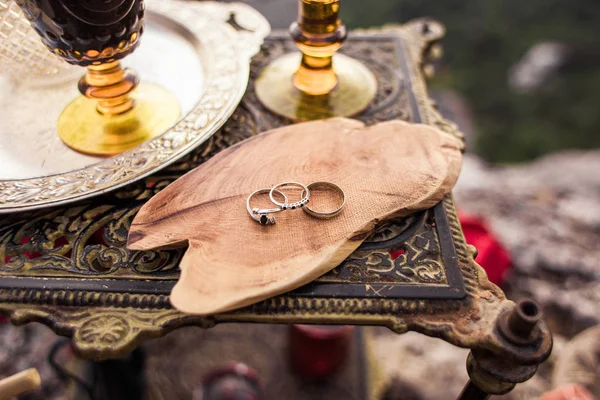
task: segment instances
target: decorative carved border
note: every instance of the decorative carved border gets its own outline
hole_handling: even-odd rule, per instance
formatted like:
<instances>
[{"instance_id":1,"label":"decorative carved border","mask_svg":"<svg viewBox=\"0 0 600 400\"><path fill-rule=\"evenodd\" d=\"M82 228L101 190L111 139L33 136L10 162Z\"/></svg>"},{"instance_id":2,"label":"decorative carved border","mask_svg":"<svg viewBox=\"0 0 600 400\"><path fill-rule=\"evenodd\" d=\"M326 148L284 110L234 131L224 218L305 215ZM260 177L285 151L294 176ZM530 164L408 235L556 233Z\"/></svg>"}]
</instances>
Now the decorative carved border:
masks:
<instances>
[{"instance_id":1,"label":"decorative carved border","mask_svg":"<svg viewBox=\"0 0 600 400\"><path fill-rule=\"evenodd\" d=\"M397 262L386 255L380 258L379 265L390 263L389 269L393 269L396 274L400 275L402 270L409 270L415 275L424 274L416 282L408 279L404 282L397 280L382 283L381 275L377 274L377 280L369 281L364 279L365 265L371 257L381 255L360 248L338 267L347 270L358 264L361 274L357 277L355 282L345 280L341 281L331 279L329 274L313 283L292 292L294 295L311 297L328 296L335 292L338 298L345 298L378 297L402 299L418 298L425 299L460 299L465 297L465 291L459 267L456 259L456 255L443 204L439 204L426 212L426 214L432 213L435 226L420 234L416 229L408 229L395 239L396 244L388 243L388 250L401 243L409 251L401 255L402 261ZM415 253L417 241L425 241L426 246L435 246L433 258L423 251ZM373 248L373 243L368 243L367 249ZM415 262L406 262L413 256Z\"/></svg>"},{"instance_id":2,"label":"decorative carved border","mask_svg":"<svg viewBox=\"0 0 600 400\"><path fill-rule=\"evenodd\" d=\"M443 205L441 203L431 209L397 220L392 220L380 225L368 239L340 265L311 284L291 292L296 296L323 297L333 296L342 297L430 298L456 299L465 297L464 287ZM0 266L0 289L11 290L4 297L5 301L25 302L25 299L40 304L70 305L76 299L79 306L92 306L105 305L127 307L130 303L114 303L117 299L110 296L101 298L89 296L75 298L63 291L67 285L70 293L81 291L109 293L126 293L132 295L163 295L166 299L176 282L178 270L171 265L179 260L168 252L162 258L159 252L141 252L129 253L117 245L125 240L126 228L120 238L115 236L113 246L89 245L81 250L81 246L68 246L78 264L70 265L71 259L59 254L65 252L64 245L48 251L57 243L43 239L34 239L46 243L45 253L31 259L25 255L9 257L9 263ZM5 248L13 241L4 239L0 229L0 258L8 253ZM98 229L98 225L92 225L82 232L74 231L85 238L85 232ZM10 253L18 254L29 246L20 244ZM148 300L142 297L141 303L136 300L135 306L145 307ZM117 216L111 221L121 225L128 225ZM396 257L392 257L393 250L402 252ZM159 303L152 303L149 307L156 307ZM79 263L81 258L85 260L84 264ZM150 265L147 271L142 267ZM145 265L143 259L149 259ZM161 266L160 260L166 261ZM41 296L34 295L41 291ZM179 255L183 250L174 253Z\"/></svg>"},{"instance_id":3,"label":"decorative carved border","mask_svg":"<svg viewBox=\"0 0 600 400\"><path fill-rule=\"evenodd\" d=\"M494 332L494 322L498 314L510 306L502 291L488 281L484 271L473 261L474 247L466 245L451 198L447 196L442 204L444 208L457 252L459 266L463 276L467 295L464 299L444 300L422 299L301 297L290 294L276 297L238 311L207 317L185 315L171 308L166 295L85 291L54 291L39 289L0 289L0 311L9 314L14 325L34 321L43 322L60 334L74 335L74 345L84 357L99 359L116 357L127 353L145 339L162 336L174 329L186 325L212 326L220 322L298 323L380 325L388 327L399 333L412 330L443 339L458 346L473 348L487 348L497 351L506 351L506 345L499 342ZM520 357L516 350L514 357Z\"/></svg>"}]
</instances>

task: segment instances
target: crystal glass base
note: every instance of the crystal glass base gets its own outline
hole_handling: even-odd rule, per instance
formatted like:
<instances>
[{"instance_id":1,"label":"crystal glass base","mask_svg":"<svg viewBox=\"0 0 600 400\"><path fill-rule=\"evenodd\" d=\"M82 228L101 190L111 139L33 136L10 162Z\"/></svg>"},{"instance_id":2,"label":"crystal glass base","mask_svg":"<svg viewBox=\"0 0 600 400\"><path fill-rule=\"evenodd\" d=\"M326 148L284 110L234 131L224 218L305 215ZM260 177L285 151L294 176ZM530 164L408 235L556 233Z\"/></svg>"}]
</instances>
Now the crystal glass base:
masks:
<instances>
[{"instance_id":1,"label":"crystal glass base","mask_svg":"<svg viewBox=\"0 0 600 400\"><path fill-rule=\"evenodd\" d=\"M59 118L57 130L62 141L68 146L76 151L90 155L103 156L111 156L130 149L157 135L161 134L177 121L180 116L180 107L177 98L170 92L159 86L141 82L132 95L135 100L135 107L124 114L115 116L104 116L96 110L96 101L80 96L73 101L64 109Z\"/></svg>"},{"instance_id":2,"label":"crystal glass base","mask_svg":"<svg viewBox=\"0 0 600 400\"><path fill-rule=\"evenodd\" d=\"M352 58L339 54L333 55L333 67L338 79L338 84L330 93L322 95L309 95L297 89L293 84L293 75L298 69L301 59L301 53L290 53L275 60L260 74L255 83L256 93L259 99L270 111L296 121L303 121L321 119L337 116L353 116L366 109L375 96L377 86L376 79L369 69L360 62Z\"/></svg>"}]
</instances>

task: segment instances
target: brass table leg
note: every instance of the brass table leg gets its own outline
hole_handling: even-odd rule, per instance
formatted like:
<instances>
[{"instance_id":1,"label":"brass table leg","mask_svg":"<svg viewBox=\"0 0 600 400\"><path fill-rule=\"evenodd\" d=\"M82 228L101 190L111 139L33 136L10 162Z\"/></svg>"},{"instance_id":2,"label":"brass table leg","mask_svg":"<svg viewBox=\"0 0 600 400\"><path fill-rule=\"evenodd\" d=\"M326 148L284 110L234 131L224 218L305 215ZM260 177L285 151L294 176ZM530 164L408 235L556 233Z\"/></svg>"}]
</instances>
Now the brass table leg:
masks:
<instances>
[{"instance_id":1,"label":"brass table leg","mask_svg":"<svg viewBox=\"0 0 600 400\"><path fill-rule=\"evenodd\" d=\"M527 362L496 354L488 350L480 349L473 349L467 359L467 369L470 379L457 400L486 400L492 395L500 395L510 392L516 385L529 379L536 373L539 364L546 359L551 349L551 339L545 339L538 323L541 319L541 311L534 301L526 299L518 302L512 310L500 314L496 322L496 330L498 334L498 338L508 345L518 349L521 354L529 356Z\"/></svg>"},{"instance_id":2,"label":"brass table leg","mask_svg":"<svg viewBox=\"0 0 600 400\"><path fill-rule=\"evenodd\" d=\"M465 387L459 396L457 400L485 400L489 399L491 395L485 392L478 387L477 387L470 379L465 386Z\"/></svg>"}]
</instances>

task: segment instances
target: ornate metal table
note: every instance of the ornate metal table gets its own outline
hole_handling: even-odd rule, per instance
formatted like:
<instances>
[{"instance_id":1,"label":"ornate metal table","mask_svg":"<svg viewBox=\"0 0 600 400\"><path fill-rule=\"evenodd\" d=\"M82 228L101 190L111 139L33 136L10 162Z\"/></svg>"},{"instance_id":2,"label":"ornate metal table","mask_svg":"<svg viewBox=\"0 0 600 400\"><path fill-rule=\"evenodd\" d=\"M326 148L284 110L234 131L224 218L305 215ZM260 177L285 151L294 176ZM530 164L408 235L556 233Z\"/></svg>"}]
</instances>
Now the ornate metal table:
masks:
<instances>
[{"instance_id":1,"label":"ornate metal table","mask_svg":"<svg viewBox=\"0 0 600 400\"><path fill-rule=\"evenodd\" d=\"M526 301L517 305L507 300L500 289L488 281L484 270L473 261L477 249L465 243L451 194L433 208L408 217L382 224L363 245L337 268L305 287L237 311L206 317L185 315L170 307L169 293L178 276L178 263L184 250L145 252L128 251L125 247L127 231L133 217L145 201L180 176L224 148L255 134L291 122L270 114L256 100L252 80L270 60L294 48L286 34L270 36L252 63L250 85L241 104L226 125L205 144L181 161L143 180L104 196L65 207L2 217L0 224L0 310L16 324L38 321L48 325L58 334L72 336L74 346L82 356L94 359L118 357L130 352L143 340L161 336L182 326L195 325L207 328L221 322L255 322L377 325L386 326L398 333L417 331L472 350L466 365L471 379L461 395L461 399L486 399L488 395L505 393L534 374L538 365L548 357L552 344L551 334L540 318L535 302ZM357 118L369 123L398 118L437 126L449 135L462 136L455 126L442 118L427 95L423 72L439 54L438 42L443 35L443 27L434 21L418 20L396 28L357 33L348 40L342 51L365 62L378 78L378 93L373 105Z\"/></svg>"}]
</instances>

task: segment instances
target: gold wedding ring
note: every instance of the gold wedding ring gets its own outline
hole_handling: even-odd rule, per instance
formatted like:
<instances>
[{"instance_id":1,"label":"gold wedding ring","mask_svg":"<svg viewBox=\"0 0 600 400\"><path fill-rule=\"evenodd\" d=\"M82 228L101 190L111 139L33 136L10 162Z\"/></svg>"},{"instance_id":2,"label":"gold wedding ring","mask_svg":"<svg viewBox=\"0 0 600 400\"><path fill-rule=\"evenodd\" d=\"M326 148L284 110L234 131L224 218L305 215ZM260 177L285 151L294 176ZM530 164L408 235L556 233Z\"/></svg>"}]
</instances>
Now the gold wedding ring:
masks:
<instances>
[{"instance_id":1,"label":"gold wedding ring","mask_svg":"<svg viewBox=\"0 0 600 400\"><path fill-rule=\"evenodd\" d=\"M342 210L346 203L346 196L344 191L337 185L330 182L318 181L320 182L314 182L308 185L307 187L311 193L315 189L319 188L326 189L332 189L340 195L341 200L341 204L335 209L331 211L317 211L312 209L306 204L304 205L303 210L310 215L316 218L324 219L328 219L334 217L339 214ZM304 198L304 191L302 194Z\"/></svg>"}]
</instances>

